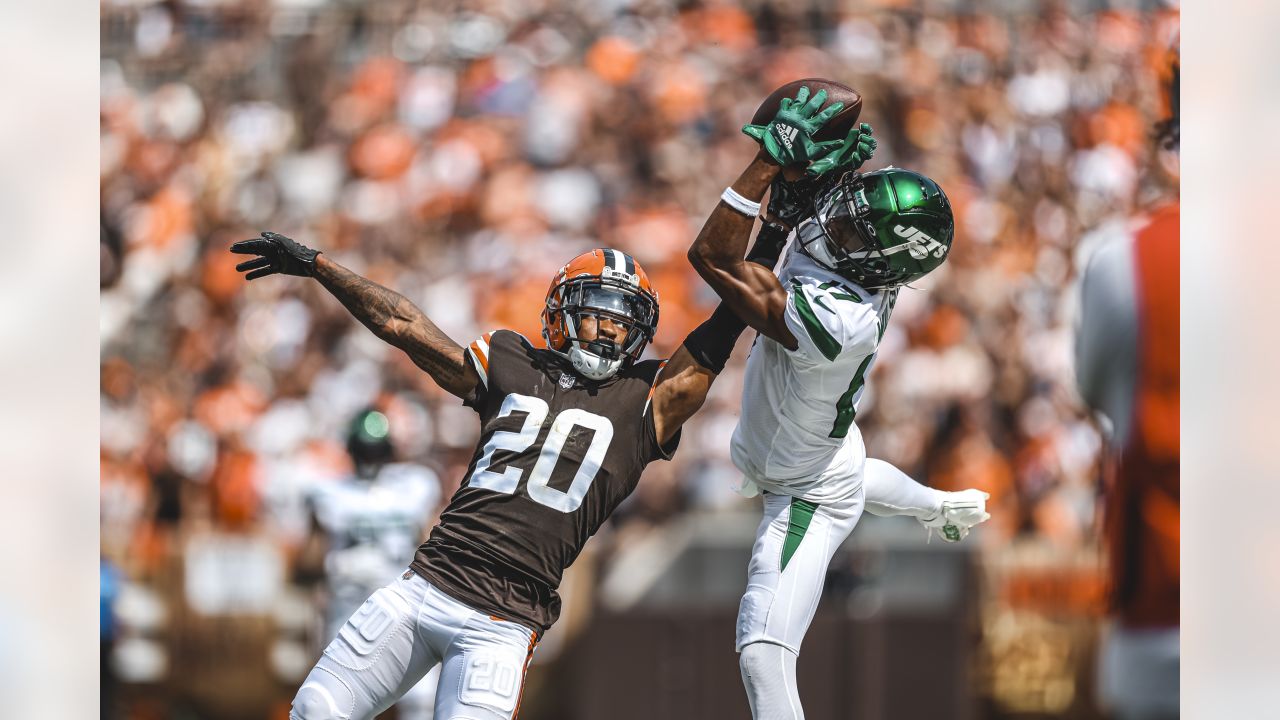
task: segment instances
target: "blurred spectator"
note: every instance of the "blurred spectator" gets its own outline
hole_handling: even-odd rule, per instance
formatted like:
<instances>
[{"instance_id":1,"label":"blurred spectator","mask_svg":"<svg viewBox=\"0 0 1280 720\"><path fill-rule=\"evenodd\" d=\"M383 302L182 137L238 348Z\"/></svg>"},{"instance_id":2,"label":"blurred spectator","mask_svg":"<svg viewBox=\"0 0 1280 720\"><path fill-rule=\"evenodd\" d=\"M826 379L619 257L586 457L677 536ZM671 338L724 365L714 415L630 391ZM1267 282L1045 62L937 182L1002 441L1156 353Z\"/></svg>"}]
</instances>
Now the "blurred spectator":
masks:
<instances>
[{"instance_id":1,"label":"blurred spectator","mask_svg":"<svg viewBox=\"0 0 1280 720\"><path fill-rule=\"evenodd\" d=\"M104 558L100 558L100 717L104 720L112 720L117 717L116 698L116 688L117 682L112 662L112 656L117 636L117 622L115 605L120 589L121 578L118 568Z\"/></svg>"}]
</instances>

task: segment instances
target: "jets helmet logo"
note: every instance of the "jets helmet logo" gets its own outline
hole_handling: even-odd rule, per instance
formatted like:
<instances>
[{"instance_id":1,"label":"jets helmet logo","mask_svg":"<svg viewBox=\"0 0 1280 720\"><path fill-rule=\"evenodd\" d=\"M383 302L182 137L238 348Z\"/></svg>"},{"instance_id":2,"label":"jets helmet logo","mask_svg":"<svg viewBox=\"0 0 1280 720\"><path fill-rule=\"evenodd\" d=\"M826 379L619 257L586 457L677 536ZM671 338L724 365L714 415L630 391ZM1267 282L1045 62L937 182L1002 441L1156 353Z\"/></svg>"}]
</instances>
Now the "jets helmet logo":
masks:
<instances>
[{"instance_id":1,"label":"jets helmet logo","mask_svg":"<svg viewBox=\"0 0 1280 720\"><path fill-rule=\"evenodd\" d=\"M896 224L893 229L895 234L907 241L901 245L885 251L886 255L905 250L915 259L920 260L931 254L936 258L941 258L947 253L948 247L916 228Z\"/></svg>"}]
</instances>

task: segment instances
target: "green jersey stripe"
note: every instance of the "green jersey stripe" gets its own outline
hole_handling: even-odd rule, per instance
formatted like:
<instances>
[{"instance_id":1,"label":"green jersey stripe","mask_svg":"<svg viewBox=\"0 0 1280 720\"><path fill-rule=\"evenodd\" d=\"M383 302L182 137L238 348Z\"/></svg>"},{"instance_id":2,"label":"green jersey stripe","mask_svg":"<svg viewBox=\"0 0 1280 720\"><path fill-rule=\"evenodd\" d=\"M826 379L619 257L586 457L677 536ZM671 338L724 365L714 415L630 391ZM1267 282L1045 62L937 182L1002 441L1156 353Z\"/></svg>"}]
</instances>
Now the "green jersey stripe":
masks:
<instances>
[{"instance_id":1,"label":"green jersey stripe","mask_svg":"<svg viewBox=\"0 0 1280 720\"><path fill-rule=\"evenodd\" d=\"M846 437L856 415L856 410L854 406L854 398L865 382L865 373L874 357L873 353L867 356L856 372L847 389L838 400L836 417L829 437L838 438Z\"/></svg>"},{"instance_id":2,"label":"green jersey stripe","mask_svg":"<svg viewBox=\"0 0 1280 720\"><path fill-rule=\"evenodd\" d=\"M797 311L810 338L828 360L835 360L840 353L841 349L840 343L826 330L818 319L806 296L800 283L793 281L793 294Z\"/></svg>"},{"instance_id":3,"label":"green jersey stripe","mask_svg":"<svg viewBox=\"0 0 1280 720\"><path fill-rule=\"evenodd\" d=\"M842 300L857 302L862 302L862 300L858 295L848 288L833 281L829 281L819 285L819 290L830 290L834 287L835 291L830 292L831 297Z\"/></svg>"},{"instance_id":4,"label":"green jersey stripe","mask_svg":"<svg viewBox=\"0 0 1280 720\"><path fill-rule=\"evenodd\" d=\"M798 498L792 498L789 510L789 521L781 557L781 570L784 570L800 544L807 531L818 505Z\"/></svg>"}]
</instances>

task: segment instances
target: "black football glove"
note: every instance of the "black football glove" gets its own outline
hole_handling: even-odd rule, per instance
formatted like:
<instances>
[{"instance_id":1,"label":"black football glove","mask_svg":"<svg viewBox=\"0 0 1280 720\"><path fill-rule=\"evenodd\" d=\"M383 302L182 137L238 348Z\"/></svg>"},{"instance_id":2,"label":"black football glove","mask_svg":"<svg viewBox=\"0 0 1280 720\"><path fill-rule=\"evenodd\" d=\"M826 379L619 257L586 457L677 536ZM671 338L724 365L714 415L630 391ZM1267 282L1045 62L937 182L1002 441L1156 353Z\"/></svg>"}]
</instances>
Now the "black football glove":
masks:
<instances>
[{"instance_id":1,"label":"black football glove","mask_svg":"<svg viewBox=\"0 0 1280 720\"><path fill-rule=\"evenodd\" d=\"M815 177L807 174L794 181L788 181L780 173L772 182L770 188L770 197L765 217L767 221L780 224L791 230L813 215L815 197L835 186L843 172L829 172Z\"/></svg>"},{"instance_id":2,"label":"black football glove","mask_svg":"<svg viewBox=\"0 0 1280 720\"><path fill-rule=\"evenodd\" d=\"M780 173L771 183L770 200L754 245L748 251L746 259L771 269L775 266L791 230L812 215L814 211L814 197L834 186L842 173L826 173L817 177L807 174L795 181L789 181Z\"/></svg>"},{"instance_id":3,"label":"black football glove","mask_svg":"<svg viewBox=\"0 0 1280 720\"><path fill-rule=\"evenodd\" d=\"M313 276L315 269L315 260L320 253L285 236L270 231L261 233L261 237L237 242L230 247L232 253L256 255L260 256L236 265L236 271L247 272L246 279L251 281L258 278L278 273L297 276Z\"/></svg>"}]
</instances>

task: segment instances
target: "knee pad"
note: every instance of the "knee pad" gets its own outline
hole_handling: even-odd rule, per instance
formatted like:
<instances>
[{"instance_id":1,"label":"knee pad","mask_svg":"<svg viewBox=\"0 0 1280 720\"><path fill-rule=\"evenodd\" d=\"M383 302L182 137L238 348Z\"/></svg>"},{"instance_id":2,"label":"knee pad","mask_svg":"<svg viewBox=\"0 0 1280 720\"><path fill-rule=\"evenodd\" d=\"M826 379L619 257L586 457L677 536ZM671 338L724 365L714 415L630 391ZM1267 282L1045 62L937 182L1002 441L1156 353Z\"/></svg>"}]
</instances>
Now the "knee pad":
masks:
<instances>
[{"instance_id":1,"label":"knee pad","mask_svg":"<svg viewBox=\"0 0 1280 720\"><path fill-rule=\"evenodd\" d=\"M741 599L736 625L736 649L741 653L749 644L756 643L765 638L769 614L774 600L774 592L772 588L757 584L750 584Z\"/></svg>"},{"instance_id":2,"label":"knee pad","mask_svg":"<svg viewBox=\"0 0 1280 720\"><path fill-rule=\"evenodd\" d=\"M307 679L297 693L291 705L290 720L350 720L355 701L354 695L350 688L337 677L318 667Z\"/></svg>"}]
</instances>

